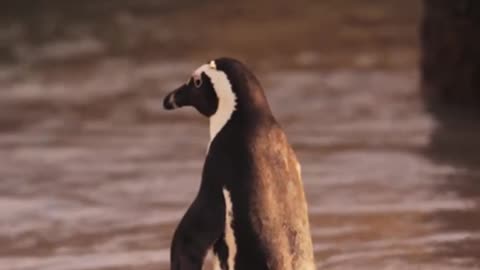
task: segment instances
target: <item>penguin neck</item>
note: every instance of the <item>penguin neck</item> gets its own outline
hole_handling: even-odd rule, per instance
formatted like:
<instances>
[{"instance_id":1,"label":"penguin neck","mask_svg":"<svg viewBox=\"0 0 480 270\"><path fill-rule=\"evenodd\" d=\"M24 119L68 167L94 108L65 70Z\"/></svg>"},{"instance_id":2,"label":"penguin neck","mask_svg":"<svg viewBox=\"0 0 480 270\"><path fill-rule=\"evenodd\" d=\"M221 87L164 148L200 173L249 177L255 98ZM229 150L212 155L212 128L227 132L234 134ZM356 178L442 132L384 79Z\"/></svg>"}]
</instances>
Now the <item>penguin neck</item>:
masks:
<instances>
[{"instance_id":1,"label":"penguin neck","mask_svg":"<svg viewBox=\"0 0 480 270\"><path fill-rule=\"evenodd\" d=\"M217 111L210 118L210 124L209 128L210 136L210 144L217 135L232 117L235 112L237 108L236 96L232 91L230 95L227 91L227 94L225 94L221 97L219 99Z\"/></svg>"},{"instance_id":2,"label":"penguin neck","mask_svg":"<svg viewBox=\"0 0 480 270\"><path fill-rule=\"evenodd\" d=\"M227 124L233 122L237 128L241 129L253 121L257 121L265 117L271 116L271 111L262 88L256 80L233 80L234 84L243 91L234 91L231 83L224 72L215 72L209 71L208 75L211 79L216 94L218 99L218 104L216 112L210 118L210 144Z\"/></svg>"},{"instance_id":3,"label":"penguin neck","mask_svg":"<svg viewBox=\"0 0 480 270\"><path fill-rule=\"evenodd\" d=\"M210 123L209 127L210 135L210 140L209 144L211 144L215 138L228 131L229 135L229 138L238 137L236 136L231 137L232 132L240 134L251 128L259 127L258 123L267 123L264 121L274 119L268 106L262 107L254 106L244 107L237 103L235 107L228 107L233 109L227 109L227 108L216 110L221 113L215 114L210 117ZM235 143L232 140L231 143Z\"/></svg>"}]
</instances>

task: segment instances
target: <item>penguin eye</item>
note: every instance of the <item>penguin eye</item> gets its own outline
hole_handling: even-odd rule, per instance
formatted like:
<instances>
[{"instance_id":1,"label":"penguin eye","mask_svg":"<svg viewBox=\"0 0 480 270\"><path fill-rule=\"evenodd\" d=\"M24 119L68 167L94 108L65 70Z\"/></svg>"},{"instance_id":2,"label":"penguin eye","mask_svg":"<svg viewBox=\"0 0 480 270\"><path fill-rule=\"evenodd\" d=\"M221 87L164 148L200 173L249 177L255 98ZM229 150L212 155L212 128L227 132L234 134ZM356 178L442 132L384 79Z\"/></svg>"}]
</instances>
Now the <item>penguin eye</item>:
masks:
<instances>
[{"instance_id":1,"label":"penguin eye","mask_svg":"<svg viewBox=\"0 0 480 270\"><path fill-rule=\"evenodd\" d=\"M201 78L193 78L193 80L195 87L199 88L202 84L202 82Z\"/></svg>"}]
</instances>

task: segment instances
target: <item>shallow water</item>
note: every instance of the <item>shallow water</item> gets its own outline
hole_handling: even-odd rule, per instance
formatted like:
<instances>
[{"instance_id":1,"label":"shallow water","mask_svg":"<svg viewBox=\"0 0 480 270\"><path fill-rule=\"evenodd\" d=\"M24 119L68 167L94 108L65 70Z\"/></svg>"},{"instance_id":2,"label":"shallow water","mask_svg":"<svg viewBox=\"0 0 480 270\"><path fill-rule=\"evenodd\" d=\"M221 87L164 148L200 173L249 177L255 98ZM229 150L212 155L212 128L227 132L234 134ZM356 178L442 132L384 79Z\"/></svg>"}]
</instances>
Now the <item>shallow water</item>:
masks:
<instances>
[{"instance_id":1,"label":"shallow water","mask_svg":"<svg viewBox=\"0 0 480 270\"><path fill-rule=\"evenodd\" d=\"M185 80L190 72L206 59L220 55L240 57L252 65L263 84L275 115L284 128L301 161L318 269L457 270L480 269L480 128L478 119L457 121L426 113L419 95L417 72L417 26L421 9L418 1L294 1L245 1L222 6L213 1L139 1L99 5L88 2L40 1L34 7L18 1L5 1L5 9L0 9L0 201L0 270L81 270L168 269L169 245L174 228L196 194L208 139L208 122L192 110L162 111L162 97Z\"/></svg>"},{"instance_id":2,"label":"shallow water","mask_svg":"<svg viewBox=\"0 0 480 270\"><path fill-rule=\"evenodd\" d=\"M174 228L196 193L208 139L207 122L190 109L164 113L161 104L162 96L184 80L196 64L152 61L139 63L113 58L75 70L4 68L0 77L1 92L0 175L0 269L13 270L168 269L168 246ZM480 269L480 173L476 146L465 137L475 138L479 134L471 125L450 129L425 112L418 95L416 71L337 70L327 71L283 70L259 72L275 115L283 126L301 161L310 214L317 264L320 269Z\"/></svg>"}]
</instances>

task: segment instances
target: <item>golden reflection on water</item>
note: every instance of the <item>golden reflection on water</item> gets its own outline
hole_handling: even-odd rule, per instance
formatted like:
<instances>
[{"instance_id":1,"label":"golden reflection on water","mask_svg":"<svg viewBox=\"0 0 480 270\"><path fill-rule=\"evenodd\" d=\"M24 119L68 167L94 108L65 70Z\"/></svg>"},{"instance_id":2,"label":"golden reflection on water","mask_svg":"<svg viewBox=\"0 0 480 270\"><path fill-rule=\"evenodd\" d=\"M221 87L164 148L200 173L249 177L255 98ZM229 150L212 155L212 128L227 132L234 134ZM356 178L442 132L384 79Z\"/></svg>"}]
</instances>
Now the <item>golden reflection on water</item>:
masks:
<instances>
[{"instance_id":1,"label":"golden reflection on water","mask_svg":"<svg viewBox=\"0 0 480 270\"><path fill-rule=\"evenodd\" d=\"M43 93L62 100L62 113L39 113L35 115L15 115L29 124L5 128L0 137L2 156L0 191L2 219L0 223L0 264L3 269L126 269L130 267L149 269L168 264L168 249L172 231L197 191L207 139L207 126L194 111L184 110L169 115L160 109L161 97L178 81L182 81L184 74L193 64L178 64L178 69L165 75L164 63L152 63L144 68L136 67L130 77L118 79L142 83L129 83L127 89L117 88L102 92L90 91L62 96L61 91L48 89L49 84L34 83L27 78L17 84L11 84L10 101L20 105L27 103L49 104ZM477 169L476 163L453 162L447 159L451 154L437 153L436 136L446 136L437 121L424 112L416 94L414 73L401 71L285 71L263 73L264 82L273 110L284 127L303 165L303 177L308 198L317 263L322 269L474 269L478 262L479 231ZM119 71L99 65L93 75L86 73L84 85L95 86L96 79ZM78 99L84 104L96 104L108 100L101 114L78 109ZM64 87L77 87L77 80L63 80ZM120 71L126 67L118 64Z\"/></svg>"}]
</instances>

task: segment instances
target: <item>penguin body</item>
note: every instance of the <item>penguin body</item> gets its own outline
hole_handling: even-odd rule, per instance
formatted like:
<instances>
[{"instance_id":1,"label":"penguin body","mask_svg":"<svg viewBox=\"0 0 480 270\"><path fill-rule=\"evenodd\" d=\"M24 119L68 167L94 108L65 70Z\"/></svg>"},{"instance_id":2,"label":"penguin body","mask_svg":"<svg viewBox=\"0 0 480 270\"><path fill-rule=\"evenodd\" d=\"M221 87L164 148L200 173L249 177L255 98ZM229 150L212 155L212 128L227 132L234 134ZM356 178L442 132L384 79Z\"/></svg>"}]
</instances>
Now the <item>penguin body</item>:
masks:
<instances>
[{"instance_id":1,"label":"penguin body","mask_svg":"<svg viewBox=\"0 0 480 270\"><path fill-rule=\"evenodd\" d=\"M193 73L191 79L183 86L169 94L165 99L164 104L166 110L184 106L193 106L202 114L210 118L210 142L202 174L202 180L197 196L175 231L171 249L171 269L179 270L201 269L208 250L214 252L216 269L227 270L315 270L307 207L302 183L299 163L283 131L273 116L261 86L255 76L241 63L231 58L220 58L202 66Z\"/></svg>"}]
</instances>

